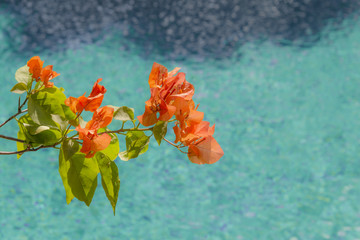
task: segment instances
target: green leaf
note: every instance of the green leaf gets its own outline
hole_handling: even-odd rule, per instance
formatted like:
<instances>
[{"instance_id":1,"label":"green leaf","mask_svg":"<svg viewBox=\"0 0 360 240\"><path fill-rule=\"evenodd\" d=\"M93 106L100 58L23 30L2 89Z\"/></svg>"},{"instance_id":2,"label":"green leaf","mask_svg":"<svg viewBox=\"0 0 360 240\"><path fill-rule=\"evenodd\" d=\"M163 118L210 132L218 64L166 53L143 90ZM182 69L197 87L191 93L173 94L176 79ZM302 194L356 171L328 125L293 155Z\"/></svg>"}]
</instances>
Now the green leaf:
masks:
<instances>
[{"instance_id":1,"label":"green leaf","mask_svg":"<svg viewBox=\"0 0 360 240\"><path fill-rule=\"evenodd\" d=\"M19 123L18 122L19 128L19 132L18 130L17 137L18 139L26 141L26 139L25 134L23 129L25 128ZM16 142L17 147L17 151L21 151L26 149L28 145L25 141L25 143L20 142ZM20 158L22 154L17 154L17 159L19 159Z\"/></svg>"},{"instance_id":2,"label":"green leaf","mask_svg":"<svg viewBox=\"0 0 360 240\"><path fill-rule=\"evenodd\" d=\"M97 163L94 158L85 158L85 154L80 152L80 145L76 142L72 140L65 140L62 145L60 150L59 161L59 172L61 176L66 193L67 197L66 196L68 205L74 197L84 202L88 206L90 205L96 189L97 185L97 176L100 171Z\"/></svg>"},{"instance_id":3,"label":"green leaf","mask_svg":"<svg viewBox=\"0 0 360 240\"><path fill-rule=\"evenodd\" d=\"M153 133L155 138L159 145L161 145L160 144L162 140L165 136L167 132L167 123L169 122L163 121L158 121L154 127L153 129Z\"/></svg>"},{"instance_id":4,"label":"green leaf","mask_svg":"<svg viewBox=\"0 0 360 240\"><path fill-rule=\"evenodd\" d=\"M140 131L129 131L126 136L126 146L127 150L119 153L119 156L121 160L126 161L137 157L141 154L147 151L150 137L146 136L144 132Z\"/></svg>"},{"instance_id":5,"label":"green leaf","mask_svg":"<svg viewBox=\"0 0 360 240\"><path fill-rule=\"evenodd\" d=\"M50 145L54 144L60 140L62 136L61 132L57 127L55 128L47 126L43 126L36 123L30 118L29 114L26 114L21 117L18 121L21 133L25 138L26 142L32 145L32 146L41 145Z\"/></svg>"},{"instance_id":6,"label":"green leaf","mask_svg":"<svg viewBox=\"0 0 360 240\"><path fill-rule=\"evenodd\" d=\"M78 143L72 140L71 140L66 139L62 144L60 149L59 162L59 172L62 179L66 194L66 200L68 205L71 202L74 197L74 195L69 184L68 174L70 167L71 164L69 159L78 151L79 151L80 147Z\"/></svg>"},{"instance_id":7,"label":"green leaf","mask_svg":"<svg viewBox=\"0 0 360 240\"><path fill-rule=\"evenodd\" d=\"M29 67L26 65L17 70L15 74L15 79L16 79L18 83L23 83L27 86L31 83L32 79L32 78L29 71Z\"/></svg>"},{"instance_id":8,"label":"green leaf","mask_svg":"<svg viewBox=\"0 0 360 240\"><path fill-rule=\"evenodd\" d=\"M135 109L131 108L125 106L119 107L112 106L110 105L108 106L114 108L114 119L122 121L130 121L134 119L134 110Z\"/></svg>"},{"instance_id":9,"label":"green leaf","mask_svg":"<svg viewBox=\"0 0 360 240\"><path fill-rule=\"evenodd\" d=\"M107 197L109 201L112 206L114 214L115 216L115 210L118 197L118 193L120 188L120 181L118 171L118 169L115 163L109 158L104 154L99 152L94 156L97 160L101 175L102 185Z\"/></svg>"},{"instance_id":10,"label":"green leaf","mask_svg":"<svg viewBox=\"0 0 360 240\"><path fill-rule=\"evenodd\" d=\"M112 161L114 161L117 157L120 151L119 141L117 135L114 133L109 133L107 134L111 136L111 141L109 146L105 149L101 151L100 152L106 155ZM105 132L103 131L108 131L110 130L106 128L102 128L98 130L98 133Z\"/></svg>"},{"instance_id":11,"label":"green leaf","mask_svg":"<svg viewBox=\"0 0 360 240\"><path fill-rule=\"evenodd\" d=\"M62 117L58 115L51 115L52 120L56 123L58 123L60 128L63 132L67 129L68 123L68 121Z\"/></svg>"},{"instance_id":12,"label":"green leaf","mask_svg":"<svg viewBox=\"0 0 360 240\"><path fill-rule=\"evenodd\" d=\"M30 95L28 103L28 111L33 121L40 125L50 126L57 127L53 119L52 115L58 115L63 118L69 120L74 119L76 116L64 102L66 97L62 91L55 87L51 88L45 88L34 94Z\"/></svg>"},{"instance_id":13,"label":"green leaf","mask_svg":"<svg viewBox=\"0 0 360 240\"><path fill-rule=\"evenodd\" d=\"M10 91L17 94L21 94L27 91L27 86L26 84L21 82L22 83L19 83L15 84L13 88Z\"/></svg>"}]
</instances>

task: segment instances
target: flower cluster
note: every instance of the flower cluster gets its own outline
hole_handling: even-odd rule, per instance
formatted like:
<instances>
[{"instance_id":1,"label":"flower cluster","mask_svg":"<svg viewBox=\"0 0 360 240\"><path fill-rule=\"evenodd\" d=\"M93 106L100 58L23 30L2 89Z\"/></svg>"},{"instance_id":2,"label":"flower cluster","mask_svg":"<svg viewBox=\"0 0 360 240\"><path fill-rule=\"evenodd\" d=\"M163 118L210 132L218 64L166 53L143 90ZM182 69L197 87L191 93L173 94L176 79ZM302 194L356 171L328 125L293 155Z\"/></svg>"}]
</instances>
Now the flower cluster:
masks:
<instances>
[{"instance_id":1,"label":"flower cluster","mask_svg":"<svg viewBox=\"0 0 360 240\"><path fill-rule=\"evenodd\" d=\"M186 153L191 162L198 164L211 164L216 162L225 154L214 138L215 125L211 126L209 122L204 121L204 113L199 111L193 100L194 86L186 80L185 73L179 72L180 68L169 71L162 65L154 62L148 81L150 87L151 97L145 103L145 113L137 117L139 124L134 116L134 109L126 106L101 106L104 96L107 91L105 87L100 85L101 77L95 82L89 95L84 94L78 97L67 97L63 88L57 88L51 80L59 75L54 71L52 65L43 67L44 62L38 56L34 56L23 66L18 69L15 74L16 84L9 90L15 94L26 94L22 104L20 95L17 112L2 124L0 128L14 118L18 122L19 130L16 138L2 135L0 137L12 141L16 141L17 151L11 152L0 152L0 155L16 154L19 159L24 152L37 151L44 148L54 148L59 149L59 171L65 189L67 204L75 198L90 206L98 181L98 175L101 175L101 184L115 214L115 209L120 187L119 170L114 160L119 158L124 161L136 158L148 150L150 140L153 136L159 145L164 140L182 152ZM168 125L172 121L175 138L173 143L165 138L168 131ZM108 126L114 121L121 121L121 128L111 131ZM85 111L91 111L93 115L90 121L85 122L81 114ZM120 143L117 135L125 136L125 148L120 153ZM141 123L146 128L140 127ZM27 103L27 109L23 109Z\"/></svg>"},{"instance_id":2,"label":"flower cluster","mask_svg":"<svg viewBox=\"0 0 360 240\"><path fill-rule=\"evenodd\" d=\"M181 142L177 147L188 147L188 157L193 163L202 164L211 164L216 162L222 157L224 153L220 146L212 135L214 134L215 124L211 128L209 122L203 121L204 113L197 110L198 106L196 108L192 98L194 91L194 86L185 80L185 73L179 72L179 67L169 72L164 66L154 62L149 78L149 83L151 95L150 99L145 102L145 113L137 118L143 126L149 126L155 124L159 121L169 121L174 115L176 120L174 130L176 137L175 143Z\"/></svg>"},{"instance_id":3,"label":"flower cluster","mask_svg":"<svg viewBox=\"0 0 360 240\"><path fill-rule=\"evenodd\" d=\"M43 82L44 86L47 88L53 87L54 83L49 81L60 75L54 71L53 70L53 65L49 65L43 68L43 63L45 62L41 60L39 56L33 56L27 63L28 68L29 66L29 71L31 75L32 73L32 78L36 80L36 82L40 82L39 81Z\"/></svg>"},{"instance_id":4,"label":"flower cluster","mask_svg":"<svg viewBox=\"0 0 360 240\"><path fill-rule=\"evenodd\" d=\"M110 107L106 106L100 108L104 95L106 91L105 87L98 83L103 80L100 77L95 83L89 96L85 98L85 93L81 96L77 98L70 97L65 100L65 105L69 106L72 112L76 113L79 117L83 110L87 111L94 112L92 119L86 124L85 128L82 128L79 123L75 130L79 132L79 139L83 141L82 147L80 151L86 154L85 158L90 158L94 156L96 152L106 149L110 145L111 137L106 133L102 134L98 134L98 129L107 127L111 122L113 118L114 109Z\"/></svg>"}]
</instances>

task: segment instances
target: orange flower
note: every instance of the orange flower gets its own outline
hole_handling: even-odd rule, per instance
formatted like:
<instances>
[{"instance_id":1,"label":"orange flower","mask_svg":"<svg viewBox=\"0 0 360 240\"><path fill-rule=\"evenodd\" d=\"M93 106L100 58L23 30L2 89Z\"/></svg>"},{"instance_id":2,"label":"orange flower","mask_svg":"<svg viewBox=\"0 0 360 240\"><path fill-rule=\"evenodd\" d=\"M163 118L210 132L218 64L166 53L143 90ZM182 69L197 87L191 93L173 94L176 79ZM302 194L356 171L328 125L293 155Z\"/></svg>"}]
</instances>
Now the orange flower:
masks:
<instances>
[{"instance_id":1,"label":"orange flower","mask_svg":"<svg viewBox=\"0 0 360 240\"><path fill-rule=\"evenodd\" d=\"M39 56L33 56L27 63L28 68L29 66L29 71L32 75L32 79L33 78L37 81L35 82L41 81L43 82L45 87L48 88L48 87L52 87L54 86L53 82L48 82L59 75L61 75L52 70L54 66L50 65L43 68L43 63L45 62L41 60Z\"/></svg>"},{"instance_id":2,"label":"orange flower","mask_svg":"<svg viewBox=\"0 0 360 240\"><path fill-rule=\"evenodd\" d=\"M180 69L181 68L176 68L170 72L168 72L167 68L162 65L155 62L154 61L151 72L149 76L149 84L150 88L159 87L157 86L162 86L164 81L169 77L171 77L175 75Z\"/></svg>"},{"instance_id":3,"label":"orange flower","mask_svg":"<svg viewBox=\"0 0 360 240\"><path fill-rule=\"evenodd\" d=\"M212 136L215 130L215 124L211 128L209 122L203 121L204 113L197 111L197 108L191 100L187 106L183 105L180 111L176 113L176 119L178 120L173 128L176 138L174 143L181 142L183 146L188 146L188 156L190 160L194 163L201 164L209 164L213 163L217 161L222 157L224 153L220 146Z\"/></svg>"},{"instance_id":4,"label":"orange flower","mask_svg":"<svg viewBox=\"0 0 360 240\"><path fill-rule=\"evenodd\" d=\"M104 94L108 90L103 86L98 84L102 79L103 78L99 78L94 85L90 94L88 97L85 97L85 93L81 96L77 98L71 97L67 98L65 101L65 105L69 106L70 108L74 113L78 113L83 111L84 110L93 112L99 108L102 102L104 95Z\"/></svg>"},{"instance_id":5,"label":"orange flower","mask_svg":"<svg viewBox=\"0 0 360 240\"><path fill-rule=\"evenodd\" d=\"M111 137L107 133L99 135L97 133L98 129L103 128L107 126L111 123L113 116L114 109L105 105L104 107L97 109L94 113L92 119L86 124L85 128L81 128L81 125L77 126L75 130L79 132L79 139L83 140L83 144L80 151L86 154L85 158L90 158L94 156L96 152L106 149L109 145L111 141Z\"/></svg>"},{"instance_id":6,"label":"orange flower","mask_svg":"<svg viewBox=\"0 0 360 240\"><path fill-rule=\"evenodd\" d=\"M60 75L51 69L53 69L53 65L49 65L45 67L41 70L40 78L40 82L41 81L43 82L45 87L47 88L49 87L53 87L54 83L49 81L56 77Z\"/></svg>"},{"instance_id":7,"label":"orange flower","mask_svg":"<svg viewBox=\"0 0 360 240\"><path fill-rule=\"evenodd\" d=\"M29 66L29 72L33 75L31 76L37 80L35 81L39 81L39 76L40 78L42 68L44 61L41 61L40 57L38 56L33 56L27 63L28 68Z\"/></svg>"},{"instance_id":8,"label":"orange flower","mask_svg":"<svg viewBox=\"0 0 360 240\"><path fill-rule=\"evenodd\" d=\"M188 157L191 162L198 164L211 164L217 162L224 154L223 150L217 142L212 136L209 136L205 138L194 144L189 145L188 153Z\"/></svg>"},{"instance_id":9,"label":"orange flower","mask_svg":"<svg viewBox=\"0 0 360 240\"><path fill-rule=\"evenodd\" d=\"M150 88L151 96L149 100L145 102L145 110L144 114L138 117L138 119L142 125L147 126L153 125L158 121L166 121L170 120L177 110L178 105L183 101L190 101L194 93L194 86L186 81L184 73L177 73L180 68L176 68L172 71L168 73L166 68L158 63L154 63L152 70L149 77L149 84Z\"/></svg>"},{"instance_id":10,"label":"orange flower","mask_svg":"<svg viewBox=\"0 0 360 240\"><path fill-rule=\"evenodd\" d=\"M199 164L211 164L216 162L222 157L224 153L220 146L217 142L213 137L215 126L214 124L211 128L209 122L203 121L199 123L194 123L192 126L191 124L183 129L180 129L178 125L173 128L175 133L176 137L175 143L180 141L184 146L188 146L188 156L190 160L194 163Z\"/></svg>"}]
</instances>

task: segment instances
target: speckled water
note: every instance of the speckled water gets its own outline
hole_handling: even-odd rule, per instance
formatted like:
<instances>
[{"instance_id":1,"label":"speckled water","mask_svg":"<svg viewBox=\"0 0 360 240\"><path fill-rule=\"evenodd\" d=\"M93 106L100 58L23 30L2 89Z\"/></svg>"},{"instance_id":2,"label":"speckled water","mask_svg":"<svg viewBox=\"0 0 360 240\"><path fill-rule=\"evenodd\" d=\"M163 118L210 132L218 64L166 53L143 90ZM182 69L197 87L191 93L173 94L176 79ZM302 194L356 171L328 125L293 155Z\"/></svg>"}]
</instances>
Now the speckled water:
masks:
<instances>
[{"instance_id":1,"label":"speckled water","mask_svg":"<svg viewBox=\"0 0 360 240\"><path fill-rule=\"evenodd\" d=\"M2 156L0 162L0 239L227 239L232 240L263 239L267 240L360 239L360 160L359 156L360 110L360 20L349 17L337 32L325 30L327 37L308 48L278 46L268 41L247 43L233 56L242 56L220 60L198 60L190 59L179 62L167 60L157 56L141 58L141 49L129 42L126 52L120 42L121 35L110 35L101 43L84 45L77 49L60 52L42 52L40 57L62 75L56 79L55 85L65 87L67 95L77 96L90 89L95 79L102 77L107 88L104 104L132 106L140 115L149 96L147 78L154 60L170 68L180 66L196 89L195 100L206 114L205 119L216 124L215 136L226 154L217 164L202 166L193 164L183 155L165 144L160 147L153 141L148 152L130 163L117 160L120 172L121 188L115 217L100 185L89 208L77 200L67 205L61 179L58 173L57 151L48 150L26 154L18 161L15 156ZM30 55L12 52L0 31L0 73L2 81L0 122L14 113L18 97L8 91L14 83L15 70L24 65ZM16 135L16 124L12 123L1 129L1 134ZM14 144L1 141L1 150L15 150ZM0 15L0 29L6 26L10 18L6 15Z\"/></svg>"}]
</instances>

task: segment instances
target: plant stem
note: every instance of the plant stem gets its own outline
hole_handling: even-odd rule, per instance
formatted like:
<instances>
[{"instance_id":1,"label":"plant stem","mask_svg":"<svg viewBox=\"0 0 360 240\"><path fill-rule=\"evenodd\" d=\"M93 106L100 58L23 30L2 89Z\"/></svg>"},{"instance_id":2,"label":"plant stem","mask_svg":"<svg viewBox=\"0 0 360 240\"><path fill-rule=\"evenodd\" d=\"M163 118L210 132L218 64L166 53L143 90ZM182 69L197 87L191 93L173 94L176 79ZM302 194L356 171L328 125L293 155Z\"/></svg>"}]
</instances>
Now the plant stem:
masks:
<instances>
[{"instance_id":1,"label":"plant stem","mask_svg":"<svg viewBox=\"0 0 360 240\"><path fill-rule=\"evenodd\" d=\"M27 109L23 110L21 112L21 110L17 113L12 116L0 125L0 128L10 121L11 120L17 116L27 111Z\"/></svg>"},{"instance_id":2,"label":"plant stem","mask_svg":"<svg viewBox=\"0 0 360 240\"><path fill-rule=\"evenodd\" d=\"M176 145L165 138L162 138L171 145L175 147L181 152L187 154L189 153L187 152L185 152L180 149L181 148L185 146L180 146Z\"/></svg>"},{"instance_id":3,"label":"plant stem","mask_svg":"<svg viewBox=\"0 0 360 240\"><path fill-rule=\"evenodd\" d=\"M12 116L0 125L0 129L2 127L11 120L20 114L21 114L27 111L27 109L23 110L20 109L26 104L26 103L28 99L28 97L26 97L26 98L22 104L20 106L20 98L19 96L18 111L18 112Z\"/></svg>"},{"instance_id":4,"label":"plant stem","mask_svg":"<svg viewBox=\"0 0 360 240\"><path fill-rule=\"evenodd\" d=\"M11 152L6 152L0 151L0 155L7 155L18 154L22 154L26 152L35 151L37 151L43 148L49 148L57 146L57 145L61 143L60 142L56 143L52 145L48 146L44 146L42 145L36 148L28 148L24 150Z\"/></svg>"},{"instance_id":5,"label":"plant stem","mask_svg":"<svg viewBox=\"0 0 360 240\"><path fill-rule=\"evenodd\" d=\"M117 134L130 131L152 131L153 127L149 127L151 128L141 128L143 129L135 128L130 128L126 129L120 128L122 129L111 131L106 131L98 134L100 135L106 133L119 133Z\"/></svg>"},{"instance_id":6,"label":"plant stem","mask_svg":"<svg viewBox=\"0 0 360 240\"><path fill-rule=\"evenodd\" d=\"M24 143L26 141L19 139L15 138L3 135L0 135L0 138L2 138L10 140Z\"/></svg>"}]
</instances>

